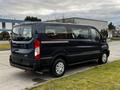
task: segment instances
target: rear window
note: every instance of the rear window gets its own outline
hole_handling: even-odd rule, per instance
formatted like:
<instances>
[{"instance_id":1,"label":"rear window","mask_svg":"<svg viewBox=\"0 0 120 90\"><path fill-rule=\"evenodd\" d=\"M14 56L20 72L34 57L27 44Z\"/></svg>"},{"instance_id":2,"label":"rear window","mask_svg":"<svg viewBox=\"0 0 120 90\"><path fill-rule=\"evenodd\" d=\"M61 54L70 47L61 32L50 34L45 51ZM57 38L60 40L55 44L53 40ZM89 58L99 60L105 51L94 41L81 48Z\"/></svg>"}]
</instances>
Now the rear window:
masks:
<instances>
[{"instance_id":1,"label":"rear window","mask_svg":"<svg viewBox=\"0 0 120 90\"><path fill-rule=\"evenodd\" d=\"M16 41L27 41L32 39L32 26L28 25L29 26L18 26L13 28L12 35L12 39Z\"/></svg>"}]
</instances>

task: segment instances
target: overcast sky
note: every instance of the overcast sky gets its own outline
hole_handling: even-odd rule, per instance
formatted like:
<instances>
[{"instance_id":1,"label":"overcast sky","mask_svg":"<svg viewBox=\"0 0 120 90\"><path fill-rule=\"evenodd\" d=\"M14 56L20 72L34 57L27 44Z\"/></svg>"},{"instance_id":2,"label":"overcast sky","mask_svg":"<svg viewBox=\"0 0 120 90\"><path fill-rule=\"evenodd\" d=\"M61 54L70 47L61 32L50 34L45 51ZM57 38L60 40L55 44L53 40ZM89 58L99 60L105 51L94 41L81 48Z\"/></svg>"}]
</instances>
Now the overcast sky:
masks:
<instances>
[{"instance_id":1,"label":"overcast sky","mask_svg":"<svg viewBox=\"0 0 120 90\"><path fill-rule=\"evenodd\" d=\"M111 21L115 23L115 24L119 24L120 22L120 18L119 20L120 14L120 0L0 0L0 15L5 16L11 17L15 17L17 19L22 19L26 16L36 16L41 18L45 20L47 19L62 18L64 14L64 17L75 17L88 18L95 19L106 20L110 22Z\"/></svg>"}]
</instances>

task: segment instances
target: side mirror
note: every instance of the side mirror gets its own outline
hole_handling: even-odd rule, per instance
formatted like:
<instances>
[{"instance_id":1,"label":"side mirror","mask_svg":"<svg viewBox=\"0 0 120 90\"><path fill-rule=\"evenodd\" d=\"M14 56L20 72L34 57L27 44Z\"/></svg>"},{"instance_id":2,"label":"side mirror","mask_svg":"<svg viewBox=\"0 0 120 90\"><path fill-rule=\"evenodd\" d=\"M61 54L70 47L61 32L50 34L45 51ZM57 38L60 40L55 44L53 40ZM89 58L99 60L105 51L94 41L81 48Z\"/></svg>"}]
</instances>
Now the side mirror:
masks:
<instances>
[{"instance_id":1,"label":"side mirror","mask_svg":"<svg viewBox=\"0 0 120 90\"><path fill-rule=\"evenodd\" d=\"M102 41L106 41L107 39L107 37L102 36Z\"/></svg>"}]
</instances>

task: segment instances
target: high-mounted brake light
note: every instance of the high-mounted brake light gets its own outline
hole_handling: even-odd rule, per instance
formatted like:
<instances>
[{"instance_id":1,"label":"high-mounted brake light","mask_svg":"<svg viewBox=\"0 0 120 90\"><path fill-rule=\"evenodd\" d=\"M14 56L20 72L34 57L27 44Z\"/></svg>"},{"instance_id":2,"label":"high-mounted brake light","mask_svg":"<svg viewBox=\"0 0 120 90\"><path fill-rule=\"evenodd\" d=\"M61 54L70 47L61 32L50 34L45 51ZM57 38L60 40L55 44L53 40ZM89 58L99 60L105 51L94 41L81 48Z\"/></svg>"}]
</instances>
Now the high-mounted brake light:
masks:
<instances>
[{"instance_id":1,"label":"high-mounted brake light","mask_svg":"<svg viewBox=\"0 0 120 90\"><path fill-rule=\"evenodd\" d=\"M40 42L37 38L34 42L34 46L35 50L34 54L35 56L35 60L39 61L40 59Z\"/></svg>"}]
</instances>

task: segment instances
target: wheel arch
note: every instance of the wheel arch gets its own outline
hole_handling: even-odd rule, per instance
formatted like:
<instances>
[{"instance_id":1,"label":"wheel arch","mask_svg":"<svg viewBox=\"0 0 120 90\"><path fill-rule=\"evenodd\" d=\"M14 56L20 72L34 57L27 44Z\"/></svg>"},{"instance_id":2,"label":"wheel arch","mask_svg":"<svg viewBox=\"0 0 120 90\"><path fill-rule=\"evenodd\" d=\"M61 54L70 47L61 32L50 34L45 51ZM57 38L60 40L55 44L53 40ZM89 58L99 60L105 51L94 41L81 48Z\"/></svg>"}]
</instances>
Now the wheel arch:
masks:
<instances>
[{"instance_id":1,"label":"wheel arch","mask_svg":"<svg viewBox=\"0 0 120 90\"><path fill-rule=\"evenodd\" d=\"M68 61L65 53L61 53L54 55L54 56L50 64L51 65L54 63L57 58L60 58L64 60L66 64L67 65L68 65Z\"/></svg>"}]
</instances>

